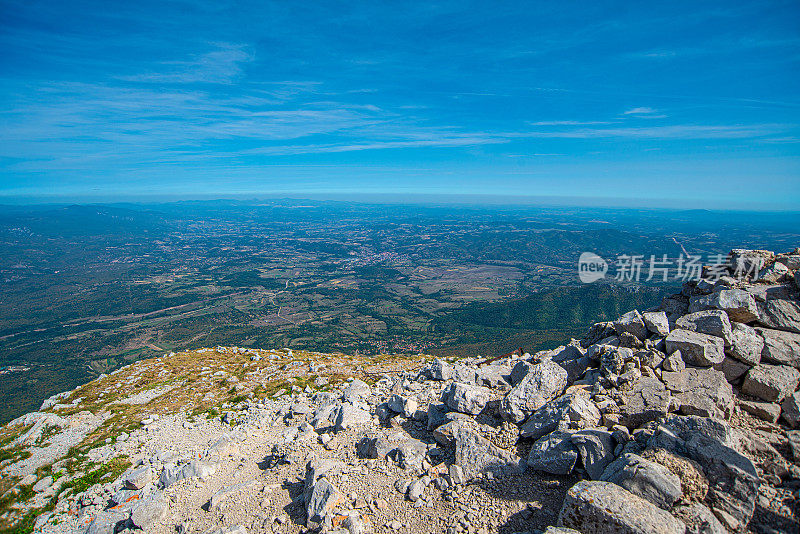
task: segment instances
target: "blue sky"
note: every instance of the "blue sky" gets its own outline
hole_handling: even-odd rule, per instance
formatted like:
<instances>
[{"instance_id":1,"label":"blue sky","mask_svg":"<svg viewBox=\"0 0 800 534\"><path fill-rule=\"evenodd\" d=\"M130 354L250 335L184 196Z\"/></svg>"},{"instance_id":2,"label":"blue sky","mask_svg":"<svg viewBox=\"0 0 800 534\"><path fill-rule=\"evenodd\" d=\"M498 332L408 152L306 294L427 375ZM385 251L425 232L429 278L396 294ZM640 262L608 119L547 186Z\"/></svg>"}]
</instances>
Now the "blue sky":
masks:
<instances>
[{"instance_id":1,"label":"blue sky","mask_svg":"<svg viewBox=\"0 0 800 534\"><path fill-rule=\"evenodd\" d=\"M484 194L628 199L675 206L800 209L800 1L715 2L332 2L162 1L0 0L0 200L21 197L133 198L140 195L223 196L294 193Z\"/></svg>"}]
</instances>

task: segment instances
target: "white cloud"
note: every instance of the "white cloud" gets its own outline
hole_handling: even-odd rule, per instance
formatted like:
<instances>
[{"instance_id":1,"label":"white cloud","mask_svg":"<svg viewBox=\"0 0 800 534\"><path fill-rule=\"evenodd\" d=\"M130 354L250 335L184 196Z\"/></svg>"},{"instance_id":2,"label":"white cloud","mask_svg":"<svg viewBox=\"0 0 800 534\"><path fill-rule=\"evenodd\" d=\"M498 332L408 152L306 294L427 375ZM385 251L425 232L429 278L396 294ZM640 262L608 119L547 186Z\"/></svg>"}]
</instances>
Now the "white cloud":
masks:
<instances>
[{"instance_id":1,"label":"white cloud","mask_svg":"<svg viewBox=\"0 0 800 534\"><path fill-rule=\"evenodd\" d=\"M527 123L533 126L567 126L600 125L612 124L612 121L583 121L565 120L560 121L545 121L529 122Z\"/></svg>"},{"instance_id":2,"label":"white cloud","mask_svg":"<svg viewBox=\"0 0 800 534\"><path fill-rule=\"evenodd\" d=\"M626 115L646 115L653 114L658 111L654 109L649 107L638 107L627 110L622 114Z\"/></svg>"},{"instance_id":3,"label":"white cloud","mask_svg":"<svg viewBox=\"0 0 800 534\"><path fill-rule=\"evenodd\" d=\"M120 77L121 80L147 83L208 83L231 84L243 75L243 65L254 60L255 56L246 45L233 43L211 43L214 49L187 61L175 61L165 62L161 64L164 68L160 71Z\"/></svg>"}]
</instances>

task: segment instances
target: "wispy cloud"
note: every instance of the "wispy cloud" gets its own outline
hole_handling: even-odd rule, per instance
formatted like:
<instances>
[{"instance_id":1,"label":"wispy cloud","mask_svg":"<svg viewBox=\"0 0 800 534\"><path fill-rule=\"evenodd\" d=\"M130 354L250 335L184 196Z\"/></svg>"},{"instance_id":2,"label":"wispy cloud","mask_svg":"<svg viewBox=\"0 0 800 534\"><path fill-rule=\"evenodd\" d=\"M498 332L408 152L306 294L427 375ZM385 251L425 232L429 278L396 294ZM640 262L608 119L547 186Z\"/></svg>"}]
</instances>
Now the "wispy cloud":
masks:
<instances>
[{"instance_id":1,"label":"wispy cloud","mask_svg":"<svg viewBox=\"0 0 800 534\"><path fill-rule=\"evenodd\" d=\"M234 43L210 43L213 49L190 60L162 62L160 70L136 75L120 76L121 80L138 82L166 84L175 83L181 84L192 83L208 83L231 84L242 76L244 65L254 60L255 56L246 45Z\"/></svg>"},{"instance_id":2,"label":"wispy cloud","mask_svg":"<svg viewBox=\"0 0 800 534\"><path fill-rule=\"evenodd\" d=\"M657 113L657 110L649 107L634 107L636 108L629 109L623 112L624 115L649 115Z\"/></svg>"},{"instance_id":3,"label":"wispy cloud","mask_svg":"<svg viewBox=\"0 0 800 534\"><path fill-rule=\"evenodd\" d=\"M757 138L781 133L797 127L796 125L778 124L720 125L678 125L646 127L594 128L582 128L566 130L556 132L548 131L530 132L522 135L544 138L576 138L581 139L604 138L630 138L667 139L736 139Z\"/></svg>"},{"instance_id":4,"label":"wispy cloud","mask_svg":"<svg viewBox=\"0 0 800 534\"><path fill-rule=\"evenodd\" d=\"M544 121L528 122L529 125L534 126L576 126L595 125L599 125L612 124L612 121L586 121L564 120L558 121Z\"/></svg>"}]
</instances>

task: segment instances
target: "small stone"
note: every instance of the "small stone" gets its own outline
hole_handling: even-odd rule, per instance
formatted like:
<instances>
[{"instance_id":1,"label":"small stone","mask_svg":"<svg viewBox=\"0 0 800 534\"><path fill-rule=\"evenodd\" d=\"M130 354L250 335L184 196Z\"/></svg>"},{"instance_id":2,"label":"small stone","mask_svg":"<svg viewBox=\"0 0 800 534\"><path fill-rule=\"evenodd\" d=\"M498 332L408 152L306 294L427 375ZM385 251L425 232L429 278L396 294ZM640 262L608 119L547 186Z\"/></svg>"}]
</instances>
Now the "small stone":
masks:
<instances>
[{"instance_id":1,"label":"small stone","mask_svg":"<svg viewBox=\"0 0 800 534\"><path fill-rule=\"evenodd\" d=\"M425 487L424 483L420 478L411 483L408 488L408 496L409 500L415 502L420 499L424 491Z\"/></svg>"},{"instance_id":2,"label":"small stone","mask_svg":"<svg viewBox=\"0 0 800 534\"><path fill-rule=\"evenodd\" d=\"M662 368L667 371L676 372L682 372L685 368L685 364L682 358L680 351L679 350L674 352L666 358L662 363Z\"/></svg>"}]
</instances>

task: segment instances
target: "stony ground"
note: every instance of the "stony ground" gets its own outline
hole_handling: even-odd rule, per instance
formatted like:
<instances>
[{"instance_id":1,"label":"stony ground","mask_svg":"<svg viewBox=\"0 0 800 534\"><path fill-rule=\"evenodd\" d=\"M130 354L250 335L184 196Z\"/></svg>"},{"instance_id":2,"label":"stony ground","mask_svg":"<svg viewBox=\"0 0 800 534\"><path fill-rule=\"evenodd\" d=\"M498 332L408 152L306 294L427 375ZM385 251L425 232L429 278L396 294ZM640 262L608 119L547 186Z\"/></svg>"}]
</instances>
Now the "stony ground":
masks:
<instances>
[{"instance_id":1,"label":"stony ground","mask_svg":"<svg viewBox=\"0 0 800 534\"><path fill-rule=\"evenodd\" d=\"M0 530L14 532L112 533L125 531L206 533L299 532L585 532L662 533L797 532L800 525L800 390L800 315L798 277L800 253L777 255L763 251L732 251L730 271L685 287L654 310L629 312L614 322L595 324L583 339L547 352L515 354L495 361L382 356L371 358L282 350L223 347L175 354L136 363L45 402L40 410L8 423L0 432Z\"/></svg>"}]
</instances>

